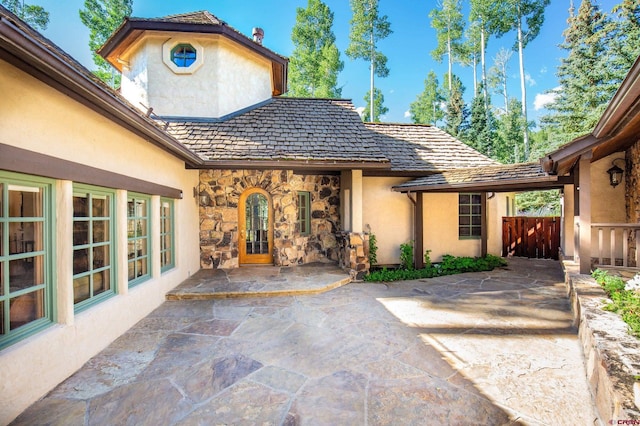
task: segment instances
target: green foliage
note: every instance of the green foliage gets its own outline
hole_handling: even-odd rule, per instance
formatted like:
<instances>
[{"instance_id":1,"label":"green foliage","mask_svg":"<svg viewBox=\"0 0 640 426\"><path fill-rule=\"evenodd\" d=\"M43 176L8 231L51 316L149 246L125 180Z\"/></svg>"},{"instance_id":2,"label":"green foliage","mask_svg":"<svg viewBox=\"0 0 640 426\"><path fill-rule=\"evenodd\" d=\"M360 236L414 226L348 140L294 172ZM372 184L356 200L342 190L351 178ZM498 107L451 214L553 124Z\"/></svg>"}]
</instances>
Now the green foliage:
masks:
<instances>
[{"instance_id":1,"label":"green foliage","mask_svg":"<svg viewBox=\"0 0 640 426\"><path fill-rule=\"evenodd\" d=\"M497 118L496 123L497 139L496 137L492 158L504 163L516 163L524 161L524 145L523 130L525 123L521 111L521 103L516 98L511 98L508 104L508 111Z\"/></svg>"},{"instance_id":2,"label":"green foliage","mask_svg":"<svg viewBox=\"0 0 640 426\"><path fill-rule=\"evenodd\" d=\"M464 136L464 141L471 146L480 152L490 157L494 157L495 153L494 145L496 141L495 120L490 109L486 108L486 104L482 92L482 84L479 84L477 93L472 102L470 125L467 132Z\"/></svg>"},{"instance_id":3,"label":"green foliage","mask_svg":"<svg viewBox=\"0 0 640 426\"><path fill-rule=\"evenodd\" d=\"M371 233L369 235L369 262L372 266L376 264L377 262L377 253L378 249L377 242L377 238L375 234Z\"/></svg>"},{"instance_id":4,"label":"green foliage","mask_svg":"<svg viewBox=\"0 0 640 426\"><path fill-rule=\"evenodd\" d=\"M468 111L463 98L465 88L464 87L460 79L454 75L453 78L453 85L447 101L445 115L445 123L444 130L451 135L459 139L464 139L464 134L466 130L467 124Z\"/></svg>"},{"instance_id":5,"label":"green foliage","mask_svg":"<svg viewBox=\"0 0 640 426\"><path fill-rule=\"evenodd\" d=\"M337 98L341 96L341 88L337 87L338 74L344 68L344 62L340 60L340 53L335 43L335 36L333 32L333 13L327 5L320 0L309 0L306 8L296 8L296 23L293 28L291 37L294 44L294 49L290 58L289 71L289 95L299 97Z\"/></svg>"},{"instance_id":6,"label":"green foliage","mask_svg":"<svg viewBox=\"0 0 640 426\"><path fill-rule=\"evenodd\" d=\"M437 77L434 71L430 71L425 81L425 87L423 92L418 95L415 101L410 104L410 112L412 121L417 124L428 124L437 125L437 121L444 117L444 112L441 106L445 99L440 88Z\"/></svg>"},{"instance_id":7,"label":"green foliage","mask_svg":"<svg viewBox=\"0 0 640 426\"><path fill-rule=\"evenodd\" d=\"M447 55L448 61L448 91L452 90L452 66L454 61L458 58L462 59L465 55L464 45L461 41L464 29L464 21L462 11L462 4L461 0L444 0L438 4L439 5L428 14L431 19L431 26L436 30L438 45L431 53L432 57L441 63L444 55Z\"/></svg>"},{"instance_id":8,"label":"green foliage","mask_svg":"<svg viewBox=\"0 0 640 426\"><path fill-rule=\"evenodd\" d=\"M489 69L488 78L487 76L489 89L493 89L493 93L499 94L503 97L504 103L504 113L508 115L509 111L508 82L509 77L508 72L509 67L508 64L513 52L513 51L501 48L493 59L495 64Z\"/></svg>"},{"instance_id":9,"label":"green foliage","mask_svg":"<svg viewBox=\"0 0 640 426\"><path fill-rule=\"evenodd\" d=\"M430 257L430 254L432 250L426 250L424 254L424 268L428 268L427 269L432 267L432 261Z\"/></svg>"},{"instance_id":10,"label":"green foliage","mask_svg":"<svg viewBox=\"0 0 640 426\"><path fill-rule=\"evenodd\" d=\"M89 47L93 54L93 60L98 69L95 74L113 88L120 86L120 75L111 65L95 52L99 49L119 26L126 17L131 16L133 0L84 0L84 8L79 11L80 19L83 24L88 27L90 32L89 39Z\"/></svg>"},{"instance_id":11,"label":"green foliage","mask_svg":"<svg viewBox=\"0 0 640 426\"><path fill-rule=\"evenodd\" d=\"M383 268L382 270L372 272L365 277L365 281L370 282L387 282L403 280L409 280L438 277L439 276L450 275L467 272L472 272L487 271L507 265L505 260L497 256L489 255L480 258L462 257L455 257L448 255L444 255L442 263L433 265L425 263L425 267L421 269L391 269ZM429 249L425 255L426 261L430 251Z\"/></svg>"},{"instance_id":12,"label":"green foliage","mask_svg":"<svg viewBox=\"0 0 640 426\"><path fill-rule=\"evenodd\" d=\"M42 6L32 5L24 3L24 0L1 0L0 3L6 8L17 16L22 20L32 26L33 28L41 30L46 30L49 22L49 13Z\"/></svg>"},{"instance_id":13,"label":"green foliage","mask_svg":"<svg viewBox=\"0 0 640 426\"><path fill-rule=\"evenodd\" d=\"M400 258L401 268L408 270L414 270L414 244L413 240L408 242L400 245Z\"/></svg>"},{"instance_id":14,"label":"green foliage","mask_svg":"<svg viewBox=\"0 0 640 426\"><path fill-rule=\"evenodd\" d=\"M629 290L625 290L625 282L619 277L611 276L605 271L597 269L591 273L597 283L601 285L611 300L603 309L619 314L623 321L628 325L630 334L636 337L640 337L640 295L635 291Z\"/></svg>"},{"instance_id":15,"label":"green foliage","mask_svg":"<svg viewBox=\"0 0 640 426\"><path fill-rule=\"evenodd\" d=\"M561 212L560 203L560 194L558 190L547 190L545 191L533 191L516 194L516 203L519 213L531 216L559 216Z\"/></svg>"},{"instance_id":16,"label":"green foliage","mask_svg":"<svg viewBox=\"0 0 640 426\"><path fill-rule=\"evenodd\" d=\"M568 21L569 25L564 34L565 40L561 47L567 52L567 56L562 59L557 74L561 89L555 92L556 96L553 103L547 107L553 113L543 117L544 125L552 127L556 139L563 143L590 132L594 127L620 82L614 78L609 65L613 59L607 44L610 37L607 30L611 28L610 19L590 0L582 0L577 14L570 17Z\"/></svg>"},{"instance_id":17,"label":"green foliage","mask_svg":"<svg viewBox=\"0 0 640 426\"><path fill-rule=\"evenodd\" d=\"M385 114L389 111L387 107L384 106L384 96L382 92L379 88L374 88L374 106L373 111L374 115L372 120L369 118L371 117L370 112L370 91L368 91L364 98L366 102L366 107L363 112L362 120L366 122L379 122L381 116Z\"/></svg>"},{"instance_id":18,"label":"green foliage","mask_svg":"<svg viewBox=\"0 0 640 426\"><path fill-rule=\"evenodd\" d=\"M363 59L369 61L375 75L382 77L388 76L389 70L386 65L387 60L386 56L381 53L376 49L379 41L389 36L392 32L386 15L380 17L378 0L350 0L353 15L350 24L349 44L345 52L348 57L352 59Z\"/></svg>"}]
</instances>

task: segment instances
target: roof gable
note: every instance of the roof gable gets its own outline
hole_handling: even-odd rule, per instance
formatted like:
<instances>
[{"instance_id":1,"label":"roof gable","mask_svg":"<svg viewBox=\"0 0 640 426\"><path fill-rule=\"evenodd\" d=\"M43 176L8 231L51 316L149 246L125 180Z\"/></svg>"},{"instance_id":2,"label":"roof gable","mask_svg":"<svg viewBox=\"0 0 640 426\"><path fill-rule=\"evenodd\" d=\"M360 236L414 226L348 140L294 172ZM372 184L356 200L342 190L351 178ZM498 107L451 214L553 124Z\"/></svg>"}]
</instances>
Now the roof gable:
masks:
<instances>
[{"instance_id":1,"label":"roof gable","mask_svg":"<svg viewBox=\"0 0 640 426\"><path fill-rule=\"evenodd\" d=\"M183 33L216 34L224 37L258 54L270 61L272 66L274 89L274 96L286 93L287 87L288 59L263 46L237 30L207 11L188 13L157 18L138 18L134 17L126 18L120 26L97 52L121 72L123 64L117 59L146 32L164 32Z\"/></svg>"}]
</instances>

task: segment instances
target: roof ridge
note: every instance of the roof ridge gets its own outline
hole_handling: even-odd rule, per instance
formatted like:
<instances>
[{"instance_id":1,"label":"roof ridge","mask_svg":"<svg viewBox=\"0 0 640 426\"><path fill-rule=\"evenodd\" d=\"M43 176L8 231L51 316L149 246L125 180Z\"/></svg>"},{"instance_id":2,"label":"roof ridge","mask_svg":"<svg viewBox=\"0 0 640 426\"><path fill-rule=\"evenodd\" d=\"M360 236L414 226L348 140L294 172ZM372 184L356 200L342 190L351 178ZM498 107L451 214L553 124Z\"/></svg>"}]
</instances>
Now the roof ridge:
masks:
<instances>
[{"instance_id":1,"label":"roof ridge","mask_svg":"<svg viewBox=\"0 0 640 426\"><path fill-rule=\"evenodd\" d=\"M327 101L341 101L352 102L352 98L334 98L312 97L290 96L276 96L278 97L274 97L274 99L293 100L306 100Z\"/></svg>"},{"instance_id":2,"label":"roof ridge","mask_svg":"<svg viewBox=\"0 0 640 426\"><path fill-rule=\"evenodd\" d=\"M139 18L142 19L148 19L155 20L153 19L161 20L177 18L186 17L191 17L200 15L204 15L211 23L215 25L219 24L223 25L227 25L227 23L216 16L207 10L199 10L201 11L185 12L186 13L173 14L157 18Z\"/></svg>"},{"instance_id":3,"label":"roof ridge","mask_svg":"<svg viewBox=\"0 0 640 426\"><path fill-rule=\"evenodd\" d=\"M391 126L391 125L395 126L414 127L426 127L435 128L439 129L439 127L429 124L423 123L409 123L389 122L365 122L366 125L379 126L379 125L386 126Z\"/></svg>"}]
</instances>

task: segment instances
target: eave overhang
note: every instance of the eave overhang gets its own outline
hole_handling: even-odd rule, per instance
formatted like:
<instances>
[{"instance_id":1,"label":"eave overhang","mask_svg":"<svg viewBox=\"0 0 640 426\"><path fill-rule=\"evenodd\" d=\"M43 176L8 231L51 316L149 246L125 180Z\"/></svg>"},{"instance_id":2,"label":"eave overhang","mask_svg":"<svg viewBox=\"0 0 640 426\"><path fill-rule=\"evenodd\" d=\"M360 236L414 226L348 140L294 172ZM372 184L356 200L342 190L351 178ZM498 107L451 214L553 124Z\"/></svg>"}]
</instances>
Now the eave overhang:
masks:
<instances>
[{"instance_id":1,"label":"eave overhang","mask_svg":"<svg viewBox=\"0 0 640 426\"><path fill-rule=\"evenodd\" d=\"M461 183L457 182L452 183L424 185L408 183L392 187L392 191L405 193L410 192L431 192L452 193L473 191L474 192L516 192L536 190L561 189L564 185L573 183L573 177L564 177L549 175L549 176L537 178L514 179L506 181Z\"/></svg>"},{"instance_id":2,"label":"eave overhang","mask_svg":"<svg viewBox=\"0 0 640 426\"><path fill-rule=\"evenodd\" d=\"M165 32L211 34L222 35L242 46L255 52L269 60L272 65L274 84L273 96L281 95L287 92L288 59L281 56L248 38L229 26L222 24L208 24L160 21L135 18L126 18L122 24L97 52L113 66L121 72L123 64L117 59L146 32Z\"/></svg>"},{"instance_id":3,"label":"eave overhang","mask_svg":"<svg viewBox=\"0 0 640 426\"><path fill-rule=\"evenodd\" d=\"M331 172L347 170L388 170L391 165L387 162L340 161L304 160L256 160L245 159L241 160L205 160L201 165L188 167L190 168L205 169L228 169L235 170L239 169L256 170L272 169L273 170L297 170L304 171Z\"/></svg>"},{"instance_id":4,"label":"eave overhang","mask_svg":"<svg viewBox=\"0 0 640 426\"><path fill-rule=\"evenodd\" d=\"M30 29L18 24L18 19L0 6L0 58L94 111L151 143L161 148L184 161L188 166L195 166L201 163L201 159L160 128L153 120L142 115L132 107L126 104L114 93L78 64L71 64L67 58L43 43Z\"/></svg>"}]
</instances>

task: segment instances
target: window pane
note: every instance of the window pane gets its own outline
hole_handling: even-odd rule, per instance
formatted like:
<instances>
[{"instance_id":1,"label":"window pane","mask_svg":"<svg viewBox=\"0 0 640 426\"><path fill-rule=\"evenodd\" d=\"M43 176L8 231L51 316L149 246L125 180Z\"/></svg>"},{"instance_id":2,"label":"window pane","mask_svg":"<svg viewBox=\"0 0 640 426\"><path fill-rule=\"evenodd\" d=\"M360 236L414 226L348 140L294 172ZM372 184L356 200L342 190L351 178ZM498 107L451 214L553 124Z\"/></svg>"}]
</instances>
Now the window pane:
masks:
<instances>
[{"instance_id":1,"label":"window pane","mask_svg":"<svg viewBox=\"0 0 640 426\"><path fill-rule=\"evenodd\" d=\"M10 301L10 330L13 330L30 322L44 317L44 290L41 289L12 299Z\"/></svg>"},{"instance_id":2,"label":"window pane","mask_svg":"<svg viewBox=\"0 0 640 426\"><path fill-rule=\"evenodd\" d=\"M477 226L481 225L481 217L479 216L472 216L472 224Z\"/></svg>"},{"instance_id":3,"label":"window pane","mask_svg":"<svg viewBox=\"0 0 640 426\"><path fill-rule=\"evenodd\" d=\"M26 186L10 185L8 186L9 208L9 217L42 217L43 214L42 203L43 192L41 188Z\"/></svg>"},{"instance_id":4,"label":"window pane","mask_svg":"<svg viewBox=\"0 0 640 426\"><path fill-rule=\"evenodd\" d=\"M5 256L6 254L5 250L4 235L4 222L3 224L1 220L0 223L0 256ZM0 199L2 199L2 194L0 191ZM0 218L2 218L2 213L0 210Z\"/></svg>"},{"instance_id":5,"label":"window pane","mask_svg":"<svg viewBox=\"0 0 640 426\"><path fill-rule=\"evenodd\" d=\"M74 250L73 258L73 273L74 275L86 272L89 270L89 250L85 248L83 249L78 249Z\"/></svg>"},{"instance_id":6,"label":"window pane","mask_svg":"<svg viewBox=\"0 0 640 426\"><path fill-rule=\"evenodd\" d=\"M471 221L470 217L468 216L460 216L459 219L459 225L470 225Z\"/></svg>"},{"instance_id":7,"label":"window pane","mask_svg":"<svg viewBox=\"0 0 640 426\"><path fill-rule=\"evenodd\" d=\"M471 197L471 202L474 204L480 204L481 202L481 195L479 194L472 194Z\"/></svg>"},{"instance_id":8,"label":"window pane","mask_svg":"<svg viewBox=\"0 0 640 426\"><path fill-rule=\"evenodd\" d=\"M93 222L93 242L96 243L106 242L109 241L109 221L105 220L98 220Z\"/></svg>"},{"instance_id":9,"label":"window pane","mask_svg":"<svg viewBox=\"0 0 640 426\"><path fill-rule=\"evenodd\" d=\"M471 213L475 215L480 215L481 213L481 206L479 205L475 205L471 206Z\"/></svg>"},{"instance_id":10,"label":"window pane","mask_svg":"<svg viewBox=\"0 0 640 426\"><path fill-rule=\"evenodd\" d=\"M1 262L0 264L0 296L2 296L4 295L5 287L4 270L4 266ZM0 306L2 303L2 301L0 301ZM0 328L1 330L1 326Z\"/></svg>"},{"instance_id":11,"label":"window pane","mask_svg":"<svg viewBox=\"0 0 640 426\"><path fill-rule=\"evenodd\" d=\"M165 235L163 238L163 249L168 250L171 248L171 236L169 235Z\"/></svg>"},{"instance_id":12,"label":"window pane","mask_svg":"<svg viewBox=\"0 0 640 426\"><path fill-rule=\"evenodd\" d=\"M82 276L84 277L74 278L74 303L78 303L85 300L89 299L90 295L89 288L89 276Z\"/></svg>"},{"instance_id":13,"label":"window pane","mask_svg":"<svg viewBox=\"0 0 640 426\"><path fill-rule=\"evenodd\" d=\"M138 217L144 217L148 214L146 213L147 207L147 205L145 200L137 200L136 203L136 210L135 215Z\"/></svg>"},{"instance_id":14,"label":"window pane","mask_svg":"<svg viewBox=\"0 0 640 426\"><path fill-rule=\"evenodd\" d=\"M2 335L6 334L5 331L4 312L5 301L0 301L0 335Z\"/></svg>"},{"instance_id":15,"label":"window pane","mask_svg":"<svg viewBox=\"0 0 640 426\"><path fill-rule=\"evenodd\" d=\"M136 254L135 251L135 242L136 241L132 240L128 242L128 258L130 259L134 258Z\"/></svg>"},{"instance_id":16,"label":"window pane","mask_svg":"<svg viewBox=\"0 0 640 426\"><path fill-rule=\"evenodd\" d=\"M110 265L109 248L108 244L103 246L98 246L93 248L93 269L99 269Z\"/></svg>"},{"instance_id":17,"label":"window pane","mask_svg":"<svg viewBox=\"0 0 640 426\"><path fill-rule=\"evenodd\" d=\"M77 246L78 245L86 245L89 241L89 222L85 221L74 221L73 226L73 244Z\"/></svg>"},{"instance_id":18,"label":"window pane","mask_svg":"<svg viewBox=\"0 0 640 426\"><path fill-rule=\"evenodd\" d=\"M93 207L92 212L93 217L109 217L109 197L102 195L92 195L92 203Z\"/></svg>"},{"instance_id":19,"label":"window pane","mask_svg":"<svg viewBox=\"0 0 640 426\"><path fill-rule=\"evenodd\" d=\"M470 210L471 210L469 205L460 205L459 208L459 214L464 215L466 215L470 214Z\"/></svg>"},{"instance_id":20,"label":"window pane","mask_svg":"<svg viewBox=\"0 0 640 426\"><path fill-rule=\"evenodd\" d=\"M89 209L88 204L89 200L88 195L77 195L73 197L73 205L74 217L89 217Z\"/></svg>"},{"instance_id":21,"label":"window pane","mask_svg":"<svg viewBox=\"0 0 640 426\"><path fill-rule=\"evenodd\" d=\"M109 290L109 270L105 270L100 272L93 274L93 296L95 296L108 290Z\"/></svg>"},{"instance_id":22,"label":"window pane","mask_svg":"<svg viewBox=\"0 0 640 426\"><path fill-rule=\"evenodd\" d=\"M128 264L128 280L130 281L136 278L135 263L135 261L129 261Z\"/></svg>"},{"instance_id":23,"label":"window pane","mask_svg":"<svg viewBox=\"0 0 640 426\"><path fill-rule=\"evenodd\" d=\"M147 254L147 240L145 239L141 239L137 240L135 245L136 247L136 253L137 257L146 256Z\"/></svg>"},{"instance_id":24,"label":"window pane","mask_svg":"<svg viewBox=\"0 0 640 426\"><path fill-rule=\"evenodd\" d=\"M469 200L471 199L470 194L459 194L459 204L470 204L471 201Z\"/></svg>"},{"instance_id":25,"label":"window pane","mask_svg":"<svg viewBox=\"0 0 640 426\"><path fill-rule=\"evenodd\" d=\"M140 237L141 236L146 236L147 232L147 221L145 220L138 220L136 226L136 236Z\"/></svg>"},{"instance_id":26,"label":"window pane","mask_svg":"<svg viewBox=\"0 0 640 426\"><path fill-rule=\"evenodd\" d=\"M477 227L473 227L471 231L473 237L474 236L481 236L481 228Z\"/></svg>"},{"instance_id":27,"label":"window pane","mask_svg":"<svg viewBox=\"0 0 640 426\"><path fill-rule=\"evenodd\" d=\"M14 292L34 286L44 284L43 264L43 256L37 256L24 259L13 260L9 262L9 279L10 291Z\"/></svg>"},{"instance_id":28,"label":"window pane","mask_svg":"<svg viewBox=\"0 0 640 426\"><path fill-rule=\"evenodd\" d=\"M470 236L470 229L467 227L459 227L459 235L463 237L466 236Z\"/></svg>"}]
</instances>

